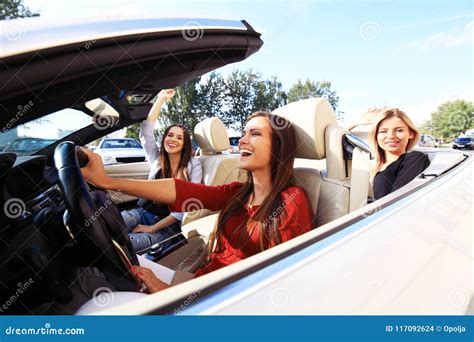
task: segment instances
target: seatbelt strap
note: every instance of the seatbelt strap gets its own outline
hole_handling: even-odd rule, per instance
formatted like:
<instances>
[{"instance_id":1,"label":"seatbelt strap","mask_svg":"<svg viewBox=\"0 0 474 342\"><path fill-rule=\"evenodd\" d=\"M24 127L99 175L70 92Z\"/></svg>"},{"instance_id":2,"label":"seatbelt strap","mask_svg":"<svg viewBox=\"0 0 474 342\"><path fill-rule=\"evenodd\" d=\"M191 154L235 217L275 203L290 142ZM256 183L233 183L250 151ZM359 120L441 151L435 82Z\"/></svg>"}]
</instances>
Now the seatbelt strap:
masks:
<instances>
[{"instance_id":1,"label":"seatbelt strap","mask_svg":"<svg viewBox=\"0 0 474 342\"><path fill-rule=\"evenodd\" d=\"M355 146L352 155L351 179L350 202L350 212L360 208L366 205L369 192L369 188L370 184L369 180L370 166L370 154Z\"/></svg>"}]
</instances>

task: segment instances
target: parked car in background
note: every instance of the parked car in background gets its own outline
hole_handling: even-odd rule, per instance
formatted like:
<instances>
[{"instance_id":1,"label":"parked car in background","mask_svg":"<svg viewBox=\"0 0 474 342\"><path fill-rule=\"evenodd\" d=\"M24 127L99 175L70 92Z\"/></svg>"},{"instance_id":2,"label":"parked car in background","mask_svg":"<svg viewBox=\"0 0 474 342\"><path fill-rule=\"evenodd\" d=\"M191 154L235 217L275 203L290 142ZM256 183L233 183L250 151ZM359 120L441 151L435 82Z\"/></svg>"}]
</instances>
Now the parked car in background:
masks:
<instances>
[{"instance_id":1,"label":"parked car in background","mask_svg":"<svg viewBox=\"0 0 474 342\"><path fill-rule=\"evenodd\" d=\"M472 141L474 139L468 136L460 136L453 141L453 149L473 149L474 147Z\"/></svg>"},{"instance_id":2,"label":"parked car in background","mask_svg":"<svg viewBox=\"0 0 474 342\"><path fill-rule=\"evenodd\" d=\"M427 134L421 134L419 142L418 141L418 146L423 147L437 147L439 144L437 140L431 135Z\"/></svg>"},{"instance_id":3,"label":"parked car in background","mask_svg":"<svg viewBox=\"0 0 474 342\"><path fill-rule=\"evenodd\" d=\"M144 162L146 159L145 152L142 146L136 139L128 138L103 138L94 152L100 155L105 165L111 164L122 163L127 163Z\"/></svg>"},{"instance_id":4,"label":"parked car in background","mask_svg":"<svg viewBox=\"0 0 474 342\"><path fill-rule=\"evenodd\" d=\"M239 152L239 141L241 137L237 136L238 137L229 137L230 148L229 151L230 154L238 154Z\"/></svg>"},{"instance_id":5,"label":"parked car in background","mask_svg":"<svg viewBox=\"0 0 474 342\"><path fill-rule=\"evenodd\" d=\"M47 139L27 137L19 138L14 140L7 144L3 151L4 152L13 152L18 156L29 155L46 147L56 141L55 139Z\"/></svg>"}]
</instances>

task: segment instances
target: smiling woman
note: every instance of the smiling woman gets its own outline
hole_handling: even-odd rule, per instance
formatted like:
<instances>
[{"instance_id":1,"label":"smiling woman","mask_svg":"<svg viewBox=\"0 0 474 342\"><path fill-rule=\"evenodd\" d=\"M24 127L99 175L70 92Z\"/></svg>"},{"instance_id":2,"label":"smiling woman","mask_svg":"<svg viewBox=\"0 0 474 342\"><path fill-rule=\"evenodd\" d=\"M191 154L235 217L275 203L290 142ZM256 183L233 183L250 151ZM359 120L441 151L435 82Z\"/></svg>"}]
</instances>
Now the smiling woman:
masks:
<instances>
[{"instance_id":1,"label":"smiling woman","mask_svg":"<svg viewBox=\"0 0 474 342\"><path fill-rule=\"evenodd\" d=\"M293 185L293 166L296 150L296 141L293 127L286 119L264 112L256 112L248 118L243 135L239 143L242 152L240 162L241 168L247 171L248 177L244 184L236 182L219 186L209 186L187 182L177 179L159 179L146 182L133 180L113 179L106 175L98 157L88 151L89 163L81 169L85 179L101 188L114 190L121 189L125 192L157 202L172 204L173 209L182 210L190 199L199 201L204 208L220 212L215 228L210 238L208 263L195 272L195 276L200 276L232 264L289 240L311 230L313 218L308 197L303 189ZM146 284L149 292L156 292L168 287L147 269L140 267L134 267L131 272Z\"/></svg>"},{"instance_id":2,"label":"smiling woman","mask_svg":"<svg viewBox=\"0 0 474 342\"><path fill-rule=\"evenodd\" d=\"M374 177L373 182L374 198L378 199L407 184L428 167L430 163L428 157L422 152L414 151L407 153L418 141L420 134L418 130L407 114L397 108L385 110L375 122L372 130L369 135L369 140L372 144L373 148L376 153L376 163L373 173Z\"/></svg>"}]
</instances>

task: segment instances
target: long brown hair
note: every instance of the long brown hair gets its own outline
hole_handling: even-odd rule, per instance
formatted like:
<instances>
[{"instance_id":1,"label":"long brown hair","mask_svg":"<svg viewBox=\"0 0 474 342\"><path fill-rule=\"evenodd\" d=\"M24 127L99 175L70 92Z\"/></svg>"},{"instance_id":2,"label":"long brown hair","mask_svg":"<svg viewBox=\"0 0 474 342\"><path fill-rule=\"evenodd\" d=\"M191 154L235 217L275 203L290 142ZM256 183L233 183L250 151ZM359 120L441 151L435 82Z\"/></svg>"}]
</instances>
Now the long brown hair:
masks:
<instances>
[{"instance_id":1,"label":"long brown hair","mask_svg":"<svg viewBox=\"0 0 474 342\"><path fill-rule=\"evenodd\" d=\"M386 161L386 156L385 152L379 145L377 139L378 132L380 124L386 119L396 117L400 119L407 125L410 132L413 136L408 142L406 147L406 151L410 150L417 142L420 136L420 132L412 121L405 112L402 111L397 108L392 108L384 111L376 120L373 125L373 127L368 137L369 142L372 146L375 153L375 167L372 173L372 177L379 171L382 166Z\"/></svg>"},{"instance_id":2,"label":"long brown hair","mask_svg":"<svg viewBox=\"0 0 474 342\"><path fill-rule=\"evenodd\" d=\"M234 234L240 234L240 242L241 246L250 240L248 238L256 229L260 238L260 247L262 251L281 242L281 238L278 227L285 214L284 210L283 199L281 193L291 186L293 175L293 168L296 145L295 133L293 127L290 122L283 118L266 112L259 111L254 113L247 118L247 122L256 117L266 117L269 121L271 128L271 190L269 194L258 208L254 216L250 219L248 218L239 224L234 230ZM216 226L210 237L209 250L209 256L214 251L218 251L222 249L221 235L226 221L248 201L253 191L254 187L252 173L247 171L247 180L239 191L226 204L219 215Z\"/></svg>"},{"instance_id":3,"label":"long brown hair","mask_svg":"<svg viewBox=\"0 0 474 342\"><path fill-rule=\"evenodd\" d=\"M184 180L189 181L189 172L188 174L187 166L191 158L192 150L191 138L189 133L187 129L183 126L178 124L173 124L166 128L161 141L159 159L161 167L162 172L161 173L161 178L178 178ZM183 133L183 147L181 151L181 158L179 163L178 168L173 175L168 153L165 148L165 139L169 132L172 127L177 127L182 129Z\"/></svg>"}]
</instances>

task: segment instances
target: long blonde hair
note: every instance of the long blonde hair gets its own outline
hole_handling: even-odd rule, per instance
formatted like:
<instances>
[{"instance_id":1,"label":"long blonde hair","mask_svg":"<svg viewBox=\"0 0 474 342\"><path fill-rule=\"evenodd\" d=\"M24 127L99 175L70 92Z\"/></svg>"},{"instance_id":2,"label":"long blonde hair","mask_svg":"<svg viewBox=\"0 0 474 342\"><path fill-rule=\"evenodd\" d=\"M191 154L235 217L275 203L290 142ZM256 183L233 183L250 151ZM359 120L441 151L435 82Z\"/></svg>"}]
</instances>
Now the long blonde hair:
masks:
<instances>
[{"instance_id":1,"label":"long blonde hair","mask_svg":"<svg viewBox=\"0 0 474 342\"><path fill-rule=\"evenodd\" d=\"M410 150L417 142L420 136L420 132L412 121L405 112L402 111L397 108L386 109L381 115L379 115L373 124L372 130L370 132L368 138L369 142L372 146L373 150L375 153L375 166L372 172L372 177L379 171L382 166L386 161L386 157L385 152L379 145L377 139L377 133L379 129L381 122L392 117L396 117L400 119L408 126L409 130L413 135L413 137L409 139L408 143L406 147L406 151Z\"/></svg>"}]
</instances>

